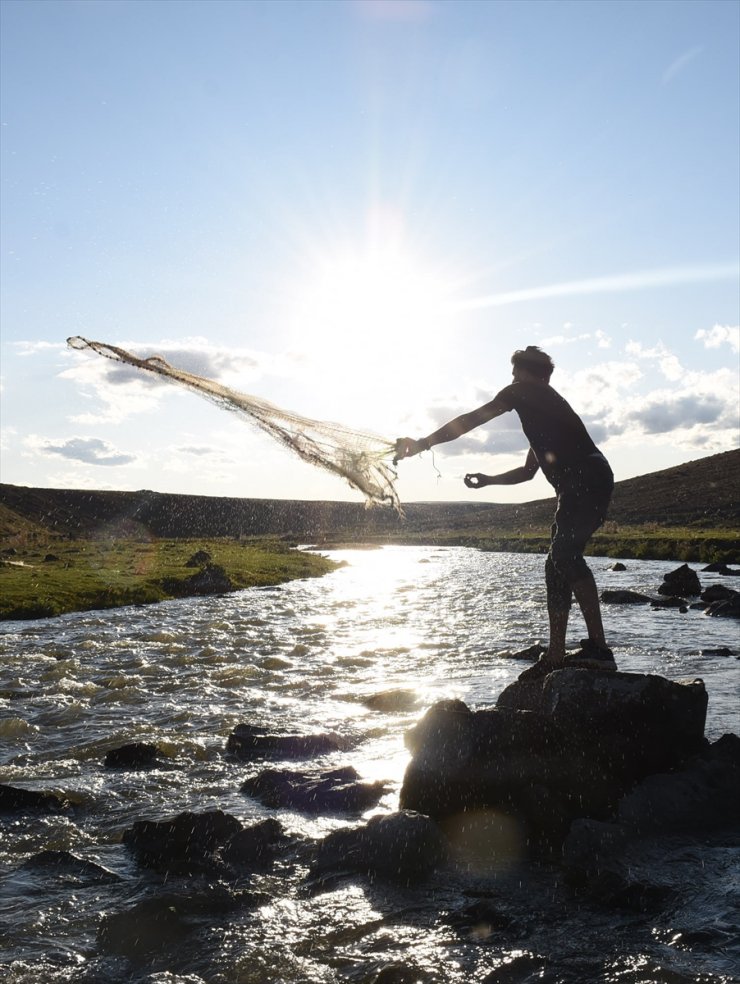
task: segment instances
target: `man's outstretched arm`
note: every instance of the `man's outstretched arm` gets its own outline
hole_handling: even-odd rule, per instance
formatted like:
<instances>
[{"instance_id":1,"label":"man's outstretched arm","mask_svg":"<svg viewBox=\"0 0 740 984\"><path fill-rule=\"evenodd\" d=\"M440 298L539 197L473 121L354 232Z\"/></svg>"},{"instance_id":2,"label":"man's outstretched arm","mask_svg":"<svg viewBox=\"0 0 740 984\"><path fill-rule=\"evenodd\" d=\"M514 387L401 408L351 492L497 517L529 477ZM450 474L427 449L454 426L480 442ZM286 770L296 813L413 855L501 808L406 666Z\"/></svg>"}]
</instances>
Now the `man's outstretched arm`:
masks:
<instances>
[{"instance_id":1,"label":"man's outstretched arm","mask_svg":"<svg viewBox=\"0 0 740 984\"><path fill-rule=\"evenodd\" d=\"M493 476L489 476L479 473L467 474L464 478L465 485L470 488L479 489L491 485L510 485L522 483L531 480L539 469L539 464L533 450L530 448L524 465L506 472Z\"/></svg>"},{"instance_id":2,"label":"man's outstretched arm","mask_svg":"<svg viewBox=\"0 0 740 984\"><path fill-rule=\"evenodd\" d=\"M450 442L511 409L496 397L488 403L481 406L474 410L459 416L441 427L427 437L417 440L409 438L399 438L396 442L395 461L418 454L439 444Z\"/></svg>"}]
</instances>

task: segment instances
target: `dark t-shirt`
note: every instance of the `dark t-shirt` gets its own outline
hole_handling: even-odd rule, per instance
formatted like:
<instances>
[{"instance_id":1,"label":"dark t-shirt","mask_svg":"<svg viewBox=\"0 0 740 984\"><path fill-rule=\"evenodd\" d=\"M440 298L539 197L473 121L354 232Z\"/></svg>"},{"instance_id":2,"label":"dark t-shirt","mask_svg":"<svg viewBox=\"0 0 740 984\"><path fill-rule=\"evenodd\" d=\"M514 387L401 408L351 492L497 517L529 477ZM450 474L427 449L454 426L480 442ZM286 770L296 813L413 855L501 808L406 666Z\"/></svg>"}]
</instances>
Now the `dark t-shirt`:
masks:
<instances>
[{"instance_id":1,"label":"dark t-shirt","mask_svg":"<svg viewBox=\"0 0 740 984\"><path fill-rule=\"evenodd\" d=\"M565 400L551 386L528 382L514 382L499 392L495 398L509 409L517 411L524 432L548 481L557 486L558 474L561 470L577 464L598 450L579 417Z\"/></svg>"}]
</instances>

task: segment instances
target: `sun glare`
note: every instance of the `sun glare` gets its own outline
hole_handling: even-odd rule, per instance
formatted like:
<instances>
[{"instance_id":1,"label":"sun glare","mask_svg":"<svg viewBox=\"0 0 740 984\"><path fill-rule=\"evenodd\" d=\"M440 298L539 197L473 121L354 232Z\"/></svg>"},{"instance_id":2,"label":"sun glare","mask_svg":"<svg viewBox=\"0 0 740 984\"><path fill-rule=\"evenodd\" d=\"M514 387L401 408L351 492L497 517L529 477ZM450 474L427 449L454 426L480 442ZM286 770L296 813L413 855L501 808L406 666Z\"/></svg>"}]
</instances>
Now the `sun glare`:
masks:
<instances>
[{"instance_id":1,"label":"sun glare","mask_svg":"<svg viewBox=\"0 0 740 984\"><path fill-rule=\"evenodd\" d=\"M412 366L415 372L423 371L441 357L451 326L450 286L437 271L401 248L391 245L364 250L338 250L320 258L299 296L294 321L296 345L327 373L340 375L349 371L356 377L358 367L366 378L380 371L401 376L403 366Z\"/></svg>"}]
</instances>

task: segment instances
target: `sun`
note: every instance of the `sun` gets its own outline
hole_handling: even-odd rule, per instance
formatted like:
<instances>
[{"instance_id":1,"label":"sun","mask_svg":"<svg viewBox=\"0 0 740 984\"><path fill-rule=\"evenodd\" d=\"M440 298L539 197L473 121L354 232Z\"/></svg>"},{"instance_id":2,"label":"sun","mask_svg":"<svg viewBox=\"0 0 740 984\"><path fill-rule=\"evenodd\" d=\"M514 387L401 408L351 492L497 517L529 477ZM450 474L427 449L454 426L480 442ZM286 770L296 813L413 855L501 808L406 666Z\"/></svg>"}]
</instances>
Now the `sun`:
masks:
<instances>
[{"instance_id":1,"label":"sun","mask_svg":"<svg viewBox=\"0 0 740 984\"><path fill-rule=\"evenodd\" d=\"M346 246L329 250L316 259L302 289L298 292L293 322L295 343L329 374L356 373L358 369L368 378L380 373L401 378L403 371L423 372L441 358L452 328L451 279L402 243L386 242L355 248Z\"/></svg>"}]
</instances>

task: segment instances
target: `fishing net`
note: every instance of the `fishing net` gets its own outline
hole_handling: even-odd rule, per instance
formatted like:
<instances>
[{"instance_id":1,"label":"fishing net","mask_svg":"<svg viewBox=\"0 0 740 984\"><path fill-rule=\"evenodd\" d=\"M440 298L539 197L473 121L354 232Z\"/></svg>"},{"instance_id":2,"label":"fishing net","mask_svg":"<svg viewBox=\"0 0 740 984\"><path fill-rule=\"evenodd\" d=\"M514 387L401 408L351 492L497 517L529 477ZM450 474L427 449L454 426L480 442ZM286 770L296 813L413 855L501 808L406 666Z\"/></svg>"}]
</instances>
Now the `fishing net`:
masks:
<instances>
[{"instance_id":1,"label":"fishing net","mask_svg":"<svg viewBox=\"0 0 740 984\"><path fill-rule=\"evenodd\" d=\"M394 443L370 433L357 431L335 423L314 420L283 409L265 400L230 389L214 381L172 366L161 356L142 358L115 346L75 336L67 339L68 346L75 349L89 349L102 356L160 376L189 388L224 409L244 415L257 426L306 461L340 476L366 497L366 505L386 504L393 507L399 515L404 515L395 486L396 474L389 460L394 450Z\"/></svg>"}]
</instances>

